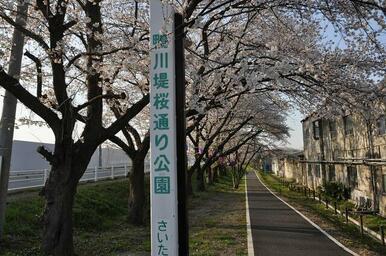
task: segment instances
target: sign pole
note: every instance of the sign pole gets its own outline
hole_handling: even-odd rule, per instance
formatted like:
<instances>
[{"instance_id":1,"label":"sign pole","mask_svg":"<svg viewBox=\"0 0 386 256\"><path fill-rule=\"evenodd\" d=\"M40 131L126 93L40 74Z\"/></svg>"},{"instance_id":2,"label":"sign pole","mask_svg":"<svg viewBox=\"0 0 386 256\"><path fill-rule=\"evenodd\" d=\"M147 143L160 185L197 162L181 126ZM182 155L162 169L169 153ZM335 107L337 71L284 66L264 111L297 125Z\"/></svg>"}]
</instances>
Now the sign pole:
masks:
<instances>
[{"instance_id":1,"label":"sign pole","mask_svg":"<svg viewBox=\"0 0 386 256\"><path fill-rule=\"evenodd\" d=\"M178 209L178 222L179 244L179 255L189 255L189 234L188 230L189 226L188 222L187 205L187 193L186 189L187 185L187 158L186 153L187 149L186 144L186 128L185 105L185 72L184 49L184 27L183 16L177 12L174 16L175 46L175 68L176 90L175 88L176 96L176 106L177 150L177 179Z\"/></svg>"},{"instance_id":2,"label":"sign pole","mask_svg":"<svg viewBox=\"0 0 386 256\"><path fill-rule=\"evenodd\" d=\"M150 174L151 224L151 255L179 255L178 195L177 178L177 146L176 79L174 10L170 5L162 4L160 0L150 0L150 55L151 59L150 66L150 142L151 149Z\"/></svg>"}]
</instances>

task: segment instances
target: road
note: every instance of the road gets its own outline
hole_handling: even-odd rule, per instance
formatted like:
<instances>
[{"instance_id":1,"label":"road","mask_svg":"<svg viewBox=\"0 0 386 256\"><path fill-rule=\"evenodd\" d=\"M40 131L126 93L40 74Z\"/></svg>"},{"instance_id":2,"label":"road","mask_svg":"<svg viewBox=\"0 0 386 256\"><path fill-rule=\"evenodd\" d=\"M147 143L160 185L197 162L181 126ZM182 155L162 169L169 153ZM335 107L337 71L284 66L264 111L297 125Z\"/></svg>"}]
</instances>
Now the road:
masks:
<instances>
[{"instance_id":1,"label":"road","mask_svg":"<svg viewBox=\"0 0 386 256\"><path fill-rule=\"evenodd\" d=\"M289 207L269 192L261 182L257 178L255 173L250 172L247 179L248 199L251 229L254 251L255 255L268 256L274 255L319 256L339 256L352 255L340 247L302 217Z\"/></svg>"}]
</instances>

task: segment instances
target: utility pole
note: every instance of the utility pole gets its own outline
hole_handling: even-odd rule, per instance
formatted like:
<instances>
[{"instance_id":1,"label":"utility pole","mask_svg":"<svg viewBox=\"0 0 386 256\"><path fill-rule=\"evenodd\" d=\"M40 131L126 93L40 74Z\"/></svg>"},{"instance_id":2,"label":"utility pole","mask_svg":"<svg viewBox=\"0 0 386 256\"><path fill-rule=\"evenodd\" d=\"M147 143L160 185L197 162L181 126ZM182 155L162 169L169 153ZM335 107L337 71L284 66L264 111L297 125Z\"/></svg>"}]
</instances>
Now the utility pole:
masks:
<instances>
[{"instance_id":1,"label":"utility pole","mask_svg":"<svg viewBox=\"0 0 386 256\"><path fill-rule=\"evenodd\" d=\"M103 161L102 150L102 145L99 145L98 150L99 151L98 154L98 165L101 169L103 164L103 163L102 159Z\"/></svg>"},{"instance_id":2,"label":"utility pole","mask_svg":"<svg viewBox=\"0 0 386 256\"><path fill-rule=\"evenodd\" d=\"M0 155L2 159L2 166L0 166L0 240L2 239L5 221L6 199L7 195L10 170L11 156L13 140L15 117L17 103L17 99L10 93L6 90L3 102L3 107L0 125ZM19 79L23 54L24 36L21 32L14 28L12 43L9 65L8 70L8 74L13 77ZM16 23L24 27L26 25L28 8L28 0L19 0L18 3L17 10Z\"/></svg>"}]
</instances>

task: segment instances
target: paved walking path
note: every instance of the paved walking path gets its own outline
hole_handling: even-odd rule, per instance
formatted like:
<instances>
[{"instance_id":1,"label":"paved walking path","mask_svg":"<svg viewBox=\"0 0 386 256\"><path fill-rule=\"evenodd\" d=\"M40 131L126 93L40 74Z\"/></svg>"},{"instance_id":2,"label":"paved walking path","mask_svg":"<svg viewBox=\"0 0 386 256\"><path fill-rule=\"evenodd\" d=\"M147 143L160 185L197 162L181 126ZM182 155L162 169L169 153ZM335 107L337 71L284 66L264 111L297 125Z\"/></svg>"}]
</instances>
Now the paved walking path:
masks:
<instances>
[{"instance_id":1,"label":"paved walking path","mask_svg":"<svg viewBox=\"0 0 386 256\"><path fill-rule=\"evenodd\" d=\"M330 256L351 255L331 240L325 235L313 226L298 214L269 192L257 178L254 172L249 172L247 182L249 210L254 251L255 255L268 256L272 255L321 256Z\"/></svg>"}]
</instances>

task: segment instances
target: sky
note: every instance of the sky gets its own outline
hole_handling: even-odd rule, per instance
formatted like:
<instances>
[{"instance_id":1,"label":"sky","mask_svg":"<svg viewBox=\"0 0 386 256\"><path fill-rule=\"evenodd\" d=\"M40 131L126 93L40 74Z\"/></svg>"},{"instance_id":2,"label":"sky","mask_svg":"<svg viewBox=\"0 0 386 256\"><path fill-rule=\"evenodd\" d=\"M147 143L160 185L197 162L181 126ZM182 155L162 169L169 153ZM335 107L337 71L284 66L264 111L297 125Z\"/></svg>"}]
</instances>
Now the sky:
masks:
<instances>
[{"instance_id":1,"label":"sky","mask_svg":"<svg viewBox=\"0 0 386 256\"><path fill-rule=\"evenodd\" d=\"M303 149L303 140L302 127L301 120L303 119L303 115L298 111L297 110L293 110L288 114L286 122L290 129L290 136L286 145L288 147L296 149Z\"/></svg>"},{"instance_id":2,"label":"sky","mask_svg":"<svg viewBox=\"0 0 386 256\"><path fill-rule=\"evenodd\" d=\"M36 142L49 143L53 143L54 141L54 136L50 128L46 127L41 127L32 125L28 126L24 125L24 126L20 127L17 129L15 129L14 136L14 140L32 141Z\"/></svg>"},{"instance_id":3,"label":"sky","mask_svg":"<svg viewBox=\"0 0 386 256\"><path fill-rule=\"evenodd\" d=\"M14 131L14 140L32 141L36 142L49 143L54 143L54 135L49 127L41 127L34 125L21 125L23 126L16 127ZM23 106L22 104L18 103L17 107L16 116L17 114L17 119L21 117L30 116L32 115L35 116L32 112ZM2 88L0 91L0 113L2 113L3 105L4 90Z\"/></svg>"}]
</instances>

